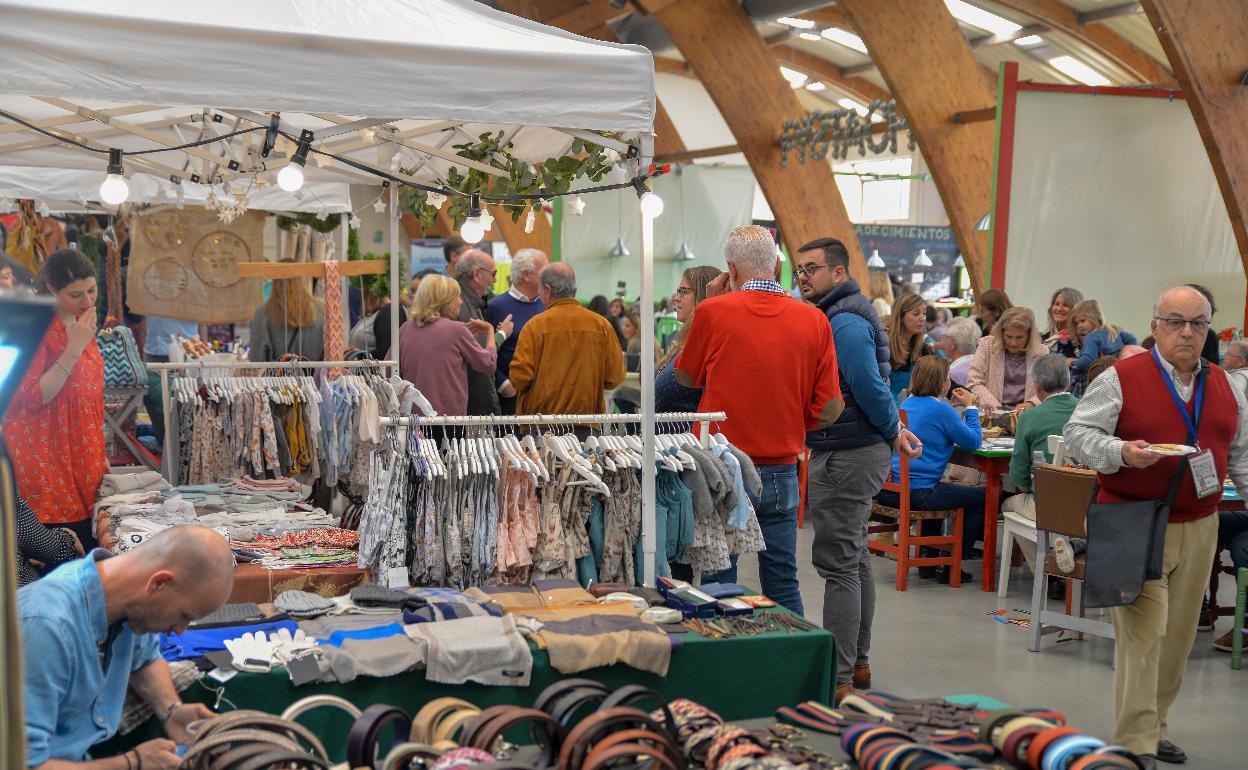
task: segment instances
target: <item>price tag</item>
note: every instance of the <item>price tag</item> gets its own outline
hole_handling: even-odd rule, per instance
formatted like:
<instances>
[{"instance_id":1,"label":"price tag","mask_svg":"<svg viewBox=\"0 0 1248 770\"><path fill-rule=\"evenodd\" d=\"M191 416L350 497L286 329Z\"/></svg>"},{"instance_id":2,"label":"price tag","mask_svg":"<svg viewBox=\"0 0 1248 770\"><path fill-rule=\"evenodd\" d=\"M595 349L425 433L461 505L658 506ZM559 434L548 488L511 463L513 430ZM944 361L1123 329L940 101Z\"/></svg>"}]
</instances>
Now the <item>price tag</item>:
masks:
<instances>
[{"instance_id":1,"label":"price tag","mask_svg":"<svg viewBox=\"0 0 1248 770\"><path fill-rule=\"evenodd\" d=\"M406 567L395 567L389 569L387 575L387 583L389 588L396 589L401 589L409 587L409 582L408 571Z\"/></svg>"},{"instance_id":2,"label":"price tag","mask_svg":"<svg viewBox=\"0 0 1248 770\"><path fill-rule=\"evenodd\" d=\"M1188 462L1192 475L1197 498L1204 498L1222 490L1222 482L1218 476L1214 459L1211 450L1205 450L1189 456Z\"/></svg>"}]
</instances>

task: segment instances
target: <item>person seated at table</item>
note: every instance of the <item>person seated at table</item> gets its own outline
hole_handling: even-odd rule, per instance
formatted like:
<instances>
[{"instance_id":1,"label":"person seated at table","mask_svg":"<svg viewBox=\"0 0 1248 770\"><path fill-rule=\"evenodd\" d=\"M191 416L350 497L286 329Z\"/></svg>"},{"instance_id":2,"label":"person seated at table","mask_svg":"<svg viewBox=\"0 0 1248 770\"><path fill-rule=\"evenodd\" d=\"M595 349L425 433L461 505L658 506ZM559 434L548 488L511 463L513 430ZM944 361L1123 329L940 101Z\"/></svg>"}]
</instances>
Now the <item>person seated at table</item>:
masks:
<instances>
[{"instance_id":1,"label":"person seated at table","mask_svg":"<svg viewBox=\"0 0 1248 770\"><path fill-rule=\"evenodd\" d=\"M1003 407L1026 409L1039 403L1030 373L1031 368L1037 359L1048 354L1048 350L1040 340L1034 316L1030 308L1012 307L1004 312L990 334L981 340L970 367L967 382L979 408L985 411L999 410Z\"/></svg>"},{"instance_id":2,"label":"person seated at table","mask_svg":"<svg viewBox=\"0 0 1248 770\"><path fill-rule=\"evenodd\" d=\"M949 322L943 337L932 346L937 354L941 355L950 361L950 379L957 387L966 387L969 369L981 337L980 329L971 318L964 317L955 317Z\"/></svg>"},{"instance_id":3,"label":"person seated at table","mask_svg":"<svg viewBox=\"0 0 1248 770\"><path fill-rule=\"evenodd\" d=\"M19 587L35 582L44 574L69 561L84 555L84 549L74 532L67 528L52 528L43 524L24 498L18 495L16 499L16 563Z\"/></svg>"},{"instance_id":4,"label":"person seated at table","mask_svg":"<svg viewBox=\"0 0 1248 770\"><path fill-rule=\"evenodd\" d=\"M929 305L926 310L926 322L928 338L933 341L933 343L941 341L946 333L951 316L950 311L945 308L939 308Z\"/></svg>"},{"instance_id":5,"label":"person seated at table","mask_svg":"<svg viewBox=\"0 0 1248 770\"><path fill-rule=\"evenodd\" d=\"M19 590L17 600L23 655L23 672L26 767L45 770L71 770L78 765L105 770L172 770L182 762L175 749L190 740L189 723L216 715L203 704L182 704L159 648L159 632L183 633L190 622L210 614L226 603L233 586L233 561L228 541L208 527L185 525L160 531L139 546L118 556L99 548ZM90 760L90 747L113 736L119 727L128 688L144 699L152 708L167 737L146 742L116 758Z\"/></svg>"},{"instance_id":6,"label":"person seated at table","mask_svg":"<svg viewBox=\"0 0 1248 770\"><path fill-rule=\"evenodd\" d=\"M914 363L922 356L931 355L933 351L926 341L926 303L921 296L913 292L906 292L897 299L888 320L888 336L891 360L890 389L894 398L899 401L902 393L908 387Z\"/></svg>"},{"instance_id":7,"label":"person seated at table","mask_svg":"<svg viewBox=\"0 0 1248 770\"><path fill-rule=\"evenodd\" d=\"M962 560L971 559L973 546L983 535L986 491L981 487L941 482L955 446L970 451L980 449L982 433L973 395L963 388L952 388L953 400L966 408L961 416L942 396L951 389L948 361L930 354L916 361L910 383L910 394L901 405L907 416L909 430L920 440L923 450L921 457L909 461L910 504L911 510L937 510L964 509L962 548ZM946 568L920 567L920 577L947 581L950 573ZM875 499L883 505L895 508L901 504L898 493L883 489ZM924 520L920 525L922 535L939 535L944 522L940 520ZM900 479L900 456L894 455L892 463L892 480ZM967 581L972 577L963 572L962 580Z\"/></svg>"},{"instance_id":8,"label":"person seated at table","mask_svg":"<svg viewBox=\"0 0 1248 770\"><path fill-rule=\"evenodd\" d=\"M1048 312L1048 327L1042 334L1042 339L1051 352L1073 360L1078 354L1076 343L1071 339L1068 323L1071 310L1084 299L1082 293L1072 288L1064 287L1057 290L1052 296Z\"/></svg>"},{"instance_id":9,"label":"person seated at table","mask_svg":"<svg viewBox=\"0 0 1248 770\"><path fill-rule=\"evenodd\" d=\"M1011 458L1009 476L1020 492L1002 502L1002 510L1018 513L1033 521L1035 520L1035 504L1033 492L1033 465L1039 455L1049 464L1054 460L1048 449L1048 437L1055 435L1061 435L1078 401L1069 393L1070 371L1065 358L1057 354L1050 354L1037 359L1032 366L1031 377L1041 404L1020 414L1017 423L1013 453Z\"/></svg>"},{"instance_id":10,"label":"person seated at table","mask_svg":"<svg viewBox=\"0 0 1248 770\"><path fill-rule=\"evenodd\" d=\"M1107 356L1119 357L1125 345L1135 346L1138 342L1137 338L1129 332L1111 324L1107 324L1096 300L1086 300L1077 304L1071 312L1068 326L1072 339L1075 339L1080 349L1080 354L1070 365L1073 371L1086 373L1087 368L1100 357Z\"/></svg>"},{"instance_id":11,"label":"person seated at table","mask_svg":"<svg viewBox=\"0 0 1248 770\"><path fill-rule=\"evenodd\" d=\"M984 335L990 334L994 326L1006 311L1014 307L1013 303L1005 292L999 289L988 289L979 296L972 315Z\"/></svg>"}]
</instances>

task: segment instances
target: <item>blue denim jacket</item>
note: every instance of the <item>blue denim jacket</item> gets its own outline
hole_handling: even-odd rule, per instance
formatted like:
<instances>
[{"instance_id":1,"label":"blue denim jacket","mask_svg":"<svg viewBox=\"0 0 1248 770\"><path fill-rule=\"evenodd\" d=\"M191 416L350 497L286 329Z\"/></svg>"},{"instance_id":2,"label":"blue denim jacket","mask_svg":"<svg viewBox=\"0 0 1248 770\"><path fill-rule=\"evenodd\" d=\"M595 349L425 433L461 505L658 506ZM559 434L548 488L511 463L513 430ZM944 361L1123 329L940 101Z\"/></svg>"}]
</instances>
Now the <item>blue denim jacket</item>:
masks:
<instances>
[{"instance_id":1,"label":"blue denim jacket","mask_svg":"<svg viewBox=\"0 0 1248 770\"><path fill-rule=\"evenodd\" d=\"M18 603L23 650L25 714L28 767L35 767L51 759L85 761L91 746L113 736L119 727L130 676L160 656L157 634L136 634L124 620L108 627L103 590L95 563L114 555L104 549L93 550L87 557L66 563L44 578L19 590Z\"/></svg>"}]
</instances>

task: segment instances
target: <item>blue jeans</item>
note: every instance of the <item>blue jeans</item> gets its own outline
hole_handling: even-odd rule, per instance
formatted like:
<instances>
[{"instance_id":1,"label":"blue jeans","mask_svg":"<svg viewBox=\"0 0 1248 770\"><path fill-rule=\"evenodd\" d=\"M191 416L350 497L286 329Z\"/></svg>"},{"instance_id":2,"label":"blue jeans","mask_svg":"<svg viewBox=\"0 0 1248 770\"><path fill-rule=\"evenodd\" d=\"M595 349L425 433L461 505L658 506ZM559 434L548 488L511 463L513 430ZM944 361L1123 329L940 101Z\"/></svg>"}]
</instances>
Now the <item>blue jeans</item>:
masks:
<instances>
[{"instance_id":1,"label":"blue jeans","mask_svg":"<svg viewBox=\"0 0 1248 770\"><path fill-rule=\"evenodd\" d=\"M1226 511L1218 513L1219 520L1218 543L1219 550L1229 548L1234 567L1239 568L1248 567L1248 512L1242 511Z\"/></svg>"},{"instance_id":2,"label":"blue jeans","mask_svg":"<svg viewBox=\"0 0 1248 770\"><path fill-rule=\"evenodd\" d=\"M758 554L761 589L763 594L795 613L804 614L797 573L796 539L797 535L797 510L800 498L795 464L783 465L756 465L762 484L762 496L756 497L747 491L756 513L767 549ZM736 555L732 567L719 573L715 578L720 582L737 582ZM709 582L707 575L702 582Z\"/></svg>"},{"instance_id":3,"label":"blue jeans","mask_svg":"<svg viewBox=\"0 0 1248 770\"><path fill-rule=\"evenodd\" d=\"M980 487L943 483L938 483L935 487L925 490L911 490L910 497L912 510L946 510L958 508L964 508L962 548L962 560L968 559L975 542L981 539L984 531L985 501L985 490ZM876 500L887 507L900 507L899 494L883 489L876 496ZM920 533L925 536L940 534L943 520L925 520L920 523Z\"/></svg>"}]
</instances>

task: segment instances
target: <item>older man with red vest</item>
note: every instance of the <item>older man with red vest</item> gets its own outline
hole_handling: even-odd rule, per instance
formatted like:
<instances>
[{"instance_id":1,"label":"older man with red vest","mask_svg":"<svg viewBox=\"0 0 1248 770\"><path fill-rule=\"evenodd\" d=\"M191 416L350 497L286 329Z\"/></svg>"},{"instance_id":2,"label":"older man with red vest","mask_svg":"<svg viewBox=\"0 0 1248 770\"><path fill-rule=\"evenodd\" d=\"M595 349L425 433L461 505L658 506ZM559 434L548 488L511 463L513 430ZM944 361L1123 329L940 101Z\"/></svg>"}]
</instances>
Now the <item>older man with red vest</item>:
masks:
<instances>
[{"instance_id":1,"label":"older man with red vest","mask_svg":"<svg viewBox=\"0 0 1248 770\"><path fill-rule=\"evenodd\" d=\"M1115 742L1144 757L1149 766L1153 761L1184 762L1187 755L1167 739L1167 712L1179 692L1186 662L1195 638L1198 615L1214 557L1218 525L1216 514L1227 473L1242 488L1248 488L1248 433L1241 428L1248 404L1220 367L1202 363L1200 356L1212 314L1206 297L1187 286L1166 291L1157 302L1151 327L1157 344L1151 353L1120 360L1090 385L1063 432L1069 453L1098 471L1100 503L1165 499L1175 473L1184 475L1167 524L1162 579L1147 582L1141 595L1133 603L1111 610L1116 639L1115 668ZM1150 451L1150 443L1190 444L1200 450L1185 463Z\"/></svg>"}]
</instances>

